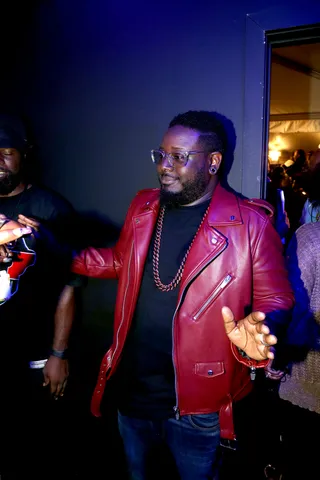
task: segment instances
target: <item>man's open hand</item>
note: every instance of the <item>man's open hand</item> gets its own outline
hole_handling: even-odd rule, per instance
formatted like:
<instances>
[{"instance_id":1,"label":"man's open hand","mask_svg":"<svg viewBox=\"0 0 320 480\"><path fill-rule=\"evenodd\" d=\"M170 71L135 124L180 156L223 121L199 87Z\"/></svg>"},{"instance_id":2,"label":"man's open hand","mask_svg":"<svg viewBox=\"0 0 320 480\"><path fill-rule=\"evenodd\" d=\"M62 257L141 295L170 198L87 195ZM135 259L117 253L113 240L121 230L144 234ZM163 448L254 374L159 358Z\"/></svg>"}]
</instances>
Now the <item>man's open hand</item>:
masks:
<instances>
[{"instance_id":1,"label":"man's open hand","mask_svg":"<svg viewBox=\"0 0 320 480\"><path fill-rule=\"evenodd\" d=\"M249 357L255 360L274 359L274 354L271 347L277 343L277 338L273 335L271 335L268 327L264 324L265 314L261 312L253 312L243 319L236 321L232 312L229 307L222 307L222 314L226 332L231 342L240 349L244 351Z\"/></svg>"}]
</instances>

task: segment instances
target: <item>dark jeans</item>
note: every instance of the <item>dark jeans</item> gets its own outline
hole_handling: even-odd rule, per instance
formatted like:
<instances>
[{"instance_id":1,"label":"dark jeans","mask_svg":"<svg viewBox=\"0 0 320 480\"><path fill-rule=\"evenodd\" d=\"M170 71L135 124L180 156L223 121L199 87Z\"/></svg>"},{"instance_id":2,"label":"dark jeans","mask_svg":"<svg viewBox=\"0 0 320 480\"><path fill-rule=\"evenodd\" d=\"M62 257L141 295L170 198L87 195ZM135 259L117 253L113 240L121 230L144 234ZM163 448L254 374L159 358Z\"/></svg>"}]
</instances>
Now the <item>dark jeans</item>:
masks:
<instances>
[{"instance_id":1,"label":"dark jeans","mask_svg":"<svg viewBox=\"0 0 320 480\"><path fill-rule=\"evenodd\" d=\"M129 472L130 480L154 480L158 478L174 478L173 471L175 466L181 480L208 480L217 479L218 455L218 450L220 442L220 433L219 418L217 413L201 415L191 415L183 416L178 420L172 418L164 420L154 421L136 419L124 416L119 413L118 418L119 430L123 441ZM160 473L160 469L164 462L163 457L168 449L174 461L171 467L167 462L167 469L172 468L172 471Z\"/></svg>"}]
</instances>

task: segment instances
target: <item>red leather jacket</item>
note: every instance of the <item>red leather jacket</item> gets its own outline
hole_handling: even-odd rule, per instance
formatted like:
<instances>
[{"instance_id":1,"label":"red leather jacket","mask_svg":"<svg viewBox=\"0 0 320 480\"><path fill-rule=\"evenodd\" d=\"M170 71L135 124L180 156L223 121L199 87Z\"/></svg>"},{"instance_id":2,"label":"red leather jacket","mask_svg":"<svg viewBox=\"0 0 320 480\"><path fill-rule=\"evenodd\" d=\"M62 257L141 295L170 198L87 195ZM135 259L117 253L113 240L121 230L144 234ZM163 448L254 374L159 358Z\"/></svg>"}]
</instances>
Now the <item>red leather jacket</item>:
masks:
<instances>
[{"instance_id":1,"label":"red leather jacket","mask_svg":"<svg viewBox=\"0 0 320 480\"><path fill-rule=\"evenodd\" d=\"M267 362L257 362L241 356L237 348L231 344L225 332L221 311L224 305L230 307L237 319L242 319L251 311L271 312L275 310L289 310L293 304L293 296L284 265L281 241L264 210L252 201L242 199L218 185L214 191L209 212L194 242L186 262L179 290L177 305L173 320L173 361L175 370L176 406L177 414L200 414L220 411L221 438L234 439L232 416L232 401L242 398L251 390L250 367L264 366ZM88 248L74 259L73 272L96 278L118 278L118 287L115 311L113 344L103 359L97 384L93 395L91 407L93 415L100 416L99 408L106 381L116 370L135 309L147 254L159 211L159 189L142 190L137 194L130 206L117 244L112 248Z\"/></svg>"}]
</instances>

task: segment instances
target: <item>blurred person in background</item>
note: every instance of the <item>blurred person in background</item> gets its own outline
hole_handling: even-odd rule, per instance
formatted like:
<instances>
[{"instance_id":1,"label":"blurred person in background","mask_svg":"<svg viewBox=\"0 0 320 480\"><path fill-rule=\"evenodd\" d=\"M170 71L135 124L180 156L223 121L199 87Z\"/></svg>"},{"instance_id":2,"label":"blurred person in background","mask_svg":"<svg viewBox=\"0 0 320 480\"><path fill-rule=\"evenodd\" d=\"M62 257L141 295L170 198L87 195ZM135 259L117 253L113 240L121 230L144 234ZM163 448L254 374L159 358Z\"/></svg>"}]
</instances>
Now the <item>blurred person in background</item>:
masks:
<instances>
[{"instance_id":1,"label":"blurred person in background","mask_svg":"<svg viewBox=\"0 0 320 480\"><path fill-rule=\"evenodd\" d=\"M315 165L310 172L308 183L306 191L307 198L304 205L301 217L301 224L317 222L320 220L320 163L315 163Z\"/></svg>"},{"instance_id":2,"label":"blurred person in background","mask_svg":"<svg viewBox=\"0 0 320 480\"><path fill-rule=\"evenodd\" d=\"M292 480L296 478L317 478L320 422L320 269L320 222L314 222L303 225L296 231L291 240L286 253L289 276L295 297L295 305L293 311L292 320L289 326L286 337L279 352L279 358L275 357L275 361L266 368L266 375L271 379L279 382L279 394L281 401L278 407L278 419L282 442L278 462L283 480ZM315 475L310 477L312 471Z\"/></svg>"},{"instance_id":3,"label":"blurred person in background","mask_svg":"<svg viewBox=\"0 0 320 480\"><path fill-rule=\"evenodd\" d=\"M74 317L75 306L74 289L79 279L70 277L71 249L69 243L74 212L69 202L53 191L33 183L29 175L31 146L28 141L25 127L19 118L7 115L0 115L0 212L4 229L7 219L17 222L20 228L32 229L32 235L25 235L0 246L0 274L7 286L6 296L0 300L0 361L2 406L0 416L0 428L5 441L0 460L0 472L3 479L22 478L46 479L51 477L48 468L48 455L57 455L62 447L62 440L59 431L63 426L53 414L58 411L53 405L64 393L69 374L68 355L68 344Z\"/></svg>"}]
</instances>

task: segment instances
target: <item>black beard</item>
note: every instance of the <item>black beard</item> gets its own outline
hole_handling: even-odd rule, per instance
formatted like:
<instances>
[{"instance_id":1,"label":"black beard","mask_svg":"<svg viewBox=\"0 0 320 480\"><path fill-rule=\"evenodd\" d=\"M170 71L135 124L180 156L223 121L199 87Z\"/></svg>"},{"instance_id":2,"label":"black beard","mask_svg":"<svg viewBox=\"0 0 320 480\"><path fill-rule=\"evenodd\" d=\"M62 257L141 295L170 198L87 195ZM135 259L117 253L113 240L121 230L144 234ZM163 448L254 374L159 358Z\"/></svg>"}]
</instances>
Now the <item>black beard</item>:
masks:
<instances>
[{"instance_id":1,"label":"black beard","mask_svg":"<svg viewBox=\"0 0 320 480\"><path fill-rule=\"evenodd\" d=\"M199 199L204 193L206 189L207 185L207 181L204 174L204 169L202 169L197 172L197 174L195 178L183 184L183 189L179 192L176 193L167 191L161 186L160 193L160 205L163 206L175 207L183 205L187 205Z\"/></svg>"},{"instance_id":2,"label":"black beard","mask_svg":"<svg viewBox=\"0 0 320 480\"><path fill-rule=\"evenodd\" d=\"M14 174L12 173L8 173L6 177L1 180L0 181L0 195L7 195L9 194L21 183L22 179L22 175L19 173Z\"/></svg>"}]
</instances>

